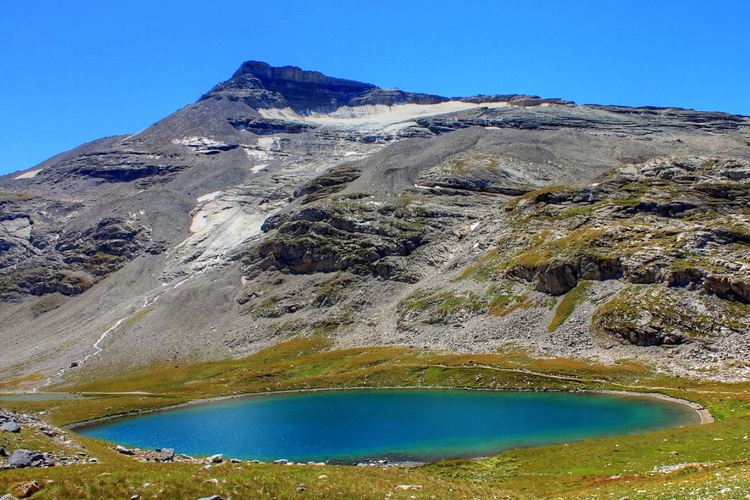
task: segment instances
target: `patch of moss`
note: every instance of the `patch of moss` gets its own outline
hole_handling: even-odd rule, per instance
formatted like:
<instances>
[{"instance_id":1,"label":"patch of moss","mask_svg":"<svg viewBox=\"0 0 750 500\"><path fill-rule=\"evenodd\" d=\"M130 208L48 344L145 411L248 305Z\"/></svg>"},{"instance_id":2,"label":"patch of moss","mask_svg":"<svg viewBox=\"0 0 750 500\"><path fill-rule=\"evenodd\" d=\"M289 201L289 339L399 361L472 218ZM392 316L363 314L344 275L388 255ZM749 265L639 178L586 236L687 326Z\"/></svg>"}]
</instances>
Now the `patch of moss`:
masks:
<instances>
[{"instance_id":1,"label":"patch of moss","mask_svg":"<svg viewBox=\"0 0 750 500\"><path fill-rule=\"evenodd\" d=\"M548 331L553 332L566 321L575 310L578 305L585 299L587 292L591 285L590 281L582 280L578 282L577 286L565 294L559 302L556 308L553 316L547 327Z\"/></svg>"},{"instance_id":2,"label":"patch of moss","mask_svg":"<svg viewBox=\"0 0 750 500\"><path fill-rule=\"evenodd\" d=\"M342 190L351 182L355 180L361 175L361 171L357 170L351 163L345 163L334 167L325 172L295 192L295 197L304 196L301 201L302 204L307 204L325 198Z\"/></svg>"},{"instance_id":3,"label":"patch of moss","mask_svg":"<svg viewBox=\"0 0 750 500\"><path fill-rule=\"evenodd\" d=\"M726 329L744 332L750 325L750 305L722 299L712 296L693 293L683 289L666 287L661 285L639 285L627 287L598 308L592 316L592 325L596 331L616 336L635 343L660 343L660 339L669 337L681 339L700 339L709 340Z\"/></svg>"},{"instance_id":4,"label":"patch of moss","mask_svg":"<svg viewBox=\"0 0 750 500\"><path fill-rule=\"evenodd\" d=\"M720 273L726 272L726 268L720 265L717 265L717 261L700 255L691 255L683 258L678 258L670 261L665 270L668 272L679 272L692 270L696 270Z\"/></svg>"},{"instance_id":5,"label":"patch of moss","mask_svg":"<svg viewBox=\"0 0 750 500\"><path fill-rule=\"evenodd\" d=\"M399 304L399 309L406 312L421 312L431 310L439 313L450 314L458 313L462 311L479 312L485 307L485 303L481 297L470 291L452 292L438 292L432 293L422 290L418 290L403 300Z\"/></svg>"},{"instance_id":6,"label":"patch of moss","mask_svg":"<svg viewBox=\"0 0 750 500\"><path fill-rule=\"evenodd\" d=\"M256 317L273 318L277 318L283 316L286 312L279 296L270 296L265 298L259 303L251 307L251 311Z\"/></svg>"},{"instance_id":7,"label":"patch of moss","mask_svg":"<svg viewBox=\"0 0 750 500\"><path fill-rule=\"evenodd\" d=\"M649 295L646 301L647 296L642 296L644 291L648 291L647 287L643 285L638 285L625 288L620 292L598 308L597 308L592 317L592 326L598 331L604 333L612 331L615 329L631 329L636 327L639 323L644 312L644 306L647 311L650 306L654 305L659 302L658 295Z\"/></svg>"},{"instance_id":8,"label":"patch of moss","mask_svg":"<svg viewBox=\"0 0 750 500\"><path fill-rule=\"evenodd\" d=\"M612 246L611 241L607 237L608 229L596 227L592 228L587 225L551 239L548 232L539 232L533 236L528 247L507 261L506 269L517 266L536 267L556 261L569 262L578 257L585 255L605 256L609 254Z\"/></svg>"},{"instance_id":9,"label":"patch of moss","mask_svg":"<svg viewBox=\"0 0 750 500\"><path fill-rule=\"evenodd\" d=\"M528 296L514 293L512 283L507 283L502 286L491 285L487 291L488 305L488 312L494 316L505 316L518 309L530 307L532 303Z\"/></svg>"},{"instance_id":10,"label":"patch of moss","mask_svg":"<svg viewBox=\"0 0 750 500\"><path fill-rule=\"evenodd\" d=\"M494 248L486 253L478 262L465 269L457 279L462 280L470 278L479 282L484 282L489 280L493 277L491 271L498 257L498 250Z\"/></svg>"},{"instance_id":11,"label":"patch of moss","mask_svg":"<svg viewBox=\"0 0 750 500\"><path fill-rule=\"evenodd\" d=\"M318 288L316 297L313 301L313 304L319 307L329 307L342 301L346 296L346 292L348 287L353 281L351 277L343 273L338 273L337 275L324 283Z\"/></svg>"},{"instance_id":12,"label":"patch of moss","mask_svg":"<svg viewBox=\"0 0 750 500\"><path fill-rule=\"evenodd\" d=\"M596 210L597 206L596 204L588 204L584 205L569 207L563 209L558 213L558 217L563 218L569 218L583 216L589 216Z\"/></svg>"},{"instance_id":13,"label":"patch of moss","mask_svg":"<svg viewBox=\"0 0 750 500\"><path fill-rule=\"evenodd\" d=\"M423 290L418 290L399 303L399 310L403 318L423 315L428 323L440 321L445 319L472 316L477 314L488 313L495 316L505 316L518 309L533 306L532 301L524 294L514 293L512 282L507 282L501 285L494 283L490 285L482 297L471 291L434 292Z\"/></svg>"},{"instance_id":14,"label":"patch of moss","mask_svg":"<svg viewBox=\"0 0 750 500\"><path fill-rule=\"evenodd\" d=\"M126 327L130 326L138 321L144 317L153 310L153 306L147 306L149 307L142 308L137 311L133 314L129 316L121 323L120 327Z\"/></svg>"},{"instance_id":15,"label":"patch of moss","mask_svg":"<svg viewBox=\"0 0 750 500\"><path fill-rule=\"evenodd\" d=\"M62 296L58 294L49 294L38 299L31 305L30 310L34 317L36 317L56 309L65 303L66 299Z\"/></svg>"},{"instance_id":16,"label":"patch of moss","mask_svg":"<svg viewBox=\"0 0 750 500\"><path fill-rule=\"evenodd\" d=\"M497 172L500 166L497 158L493 156L484 154L476 154L468 157L452 159L451 172L455 174L463 174L470 170L481 169L493 172Z\"/></svg>"},{"instance_id":17,"label":"patch of moss","mask_svg":"<svg viewBox=\"0 0 750 500\"><path fill-rule=\"evenodd\" d=\"M313 328L313 335L320 337L330 337L342 328L354 324L354 318L350 313L346 312L340 315L326 318L316 323Z\"/></svg>"},{"instance_id":18,"label":"patch of moss","mask_svg":"<svg viewBox=\"0 0 750 500\"><path fill-rule=\"evenodd\" d=\"M33 194L28 192L16 192L6 191L0 190L0 203L7 202L12 202L25 201L37 197Z\"/></svg>"}]
</instances>

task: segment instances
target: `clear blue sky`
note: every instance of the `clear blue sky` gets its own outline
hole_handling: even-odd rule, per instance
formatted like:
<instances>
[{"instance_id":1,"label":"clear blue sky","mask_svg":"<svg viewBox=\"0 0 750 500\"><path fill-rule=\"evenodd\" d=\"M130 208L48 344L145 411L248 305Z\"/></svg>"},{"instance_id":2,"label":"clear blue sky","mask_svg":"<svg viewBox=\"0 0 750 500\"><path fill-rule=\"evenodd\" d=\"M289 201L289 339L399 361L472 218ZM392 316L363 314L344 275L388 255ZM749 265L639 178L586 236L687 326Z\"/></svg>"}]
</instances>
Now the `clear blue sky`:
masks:
<instances>
[{"instance_id":1,"label":"clear blue sky","mask_svg":"<svg viewBox=\"0 0 750 500\"><path fill-rule=\"evenodd\" d=\"M275 65L291 65L388 87L452 96L485 93L524 93L563 98L582 103L673 106L750 115L750 0L538 0L534 1L476 0L387 0L367 1L300 0L144 1L43 0L30 2L8 0L0 13L0 174L25 169L53 155L99 137L136 132L199 97L216 83L228 78L243 60L260 59Z\"/></svg>"}]
</instances>

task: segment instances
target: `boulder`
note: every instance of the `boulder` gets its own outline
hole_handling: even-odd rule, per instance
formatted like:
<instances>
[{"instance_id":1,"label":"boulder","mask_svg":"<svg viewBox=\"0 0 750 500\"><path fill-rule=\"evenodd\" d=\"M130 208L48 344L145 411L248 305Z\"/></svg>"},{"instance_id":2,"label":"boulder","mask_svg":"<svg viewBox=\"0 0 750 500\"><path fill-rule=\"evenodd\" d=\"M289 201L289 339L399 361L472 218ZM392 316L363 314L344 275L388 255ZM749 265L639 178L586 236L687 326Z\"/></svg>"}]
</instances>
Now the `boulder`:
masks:
<instances>
[{"instance_id":1,"label":"boulder","mask_svg":"<svg viewBox=\"0 0 750 500\"><path fill-rule=\"evenodd\" d=\"M677 269L666 273L665 278L665 282L668 287L687 287L694 286L700 282L704 277L704 272L698 268L686 268L682 269Z\"/></svg>"},{"instance_id":2,"label":"boulder","mask_svg":"<svg viewBox=\"0 0 750 500\"><path fill-rule=\"evenodd\" d=\"M214 463L218 464L223 462L223 455L221 454L217 454L207 458L207 462Z\"/></svg>"},{"instance_id":3,"label":"boulder","mask_svg":"<svg viewBox=\"0 0 750 500\"><path fill-rule=\"evenodd\" d=\"M560 265L556 264L543 265L536 276L537 280L535 289L540 292L552 295L563 295L569 291L577 285L577 279L574 267L571 264L565 263Z\"/></svg>"},{"instance_id":4,"label":"boulder","mask_svg":"<svg viewBox=\"0 0 750 500\"><path fill-rule=\"evenodd\" d=\"M423 489L423 485L409 484L399 484L401 485L397 485L393 488L396 490L407 491L419 491Z\"/></svg>"},{"instance_id":5,"label":"boulder","mask_svg":"<svg viewBox=\"0 0 750 500\"><path fill-rule=\"evenodd\" d=\"M599 281L622 278L623 274L623 266L620 257L608 257L591 254L592 255L584 255L577 261L577 272L580 279Z\"/></svg>"},{"instance_id":6,"label":"boulder","mask_svg":"<svg viewBox=\"0 0 750 500\"><path fill-rule=\"evenodd\" d=\"M723 275L708 275L703 282L703 290L709 293L717 296L721 298L733 300L745 303L750 303L750 282L743 280L744 277L739 277Z\"/></svg>"},{"instance_id":7,"label":"boulder","mask_svg":"<svg viewBox=\"0 0 750 500\"><path fill-rule=\"evenodd\" d=\"M9 468L43 467L52 465L52 462L49 461L45 454L37 451L31 451L22 449L18 449L12 454L9 460Z\"/></svg>"},{"instance_id":8,"label":"boulder","mask_svg":"<svg viewBox=\"0 0 750 500\"><path fill-rule=\"evenodd\" d=\"M0 447L0 457L9 457L10 455L4 447Z\"/></svg>"},{"instance_id":9,"label":"boulder","mask_svg":"<svg viewBox=\"0 0 750 500\"><path fill-rule=\"evenodd\" d=\"M175 455L174 450L172 449L166 448L168 449L161 449L156 451L159 453L158 457L159 461L165 462L173 460Z\"/></svg>"},{"instance_id":10,"label":"boulder","mask_svg":"<svg viewBox=\"0 0 750 500\"><path fill-rule=\"evenodd\" d=\"M13 492L17 498L27 498L39 491L41 488L37 481L31 481L18 484L13 487Z\"/></svg>"},{"instance_id":11,"label":"boulder","mask_svg":"<svg viewBox=\"0 0 750 500\"><path fill-rule=\"evenodd\" d=\"M214 495L207 497L203 497L197 500L225 500L224 498L219 495Z\"/></svg>"},{"instance_id":12,"label":"boulder","mask_svg":"<svg viewBox=\"0 0 750 500\"><path fill-rule=\"evenodd\" d=\"M57 436L59 434L57 430L53 428L47 427L43 427L39 430L48 437L53 438Z\"/></svg>"},{"instance_id":13,"label":"boulder","mask_svg":"<svg viewBox=\"0 0 750 500\"><path fill-rule=\"evenodd\" d=\"M0 426L0 431L13 433L17 433L21 431L21 427L17 422L13 421L10 421L6 422Z\"/></svg>"},{"instance_id":14,"label":"boulder","mask_svg":"<svg viewBox=\"0 0 750 500\"><path fill-rule=\"evenodd\" d=\"M685 339L679 333L666 331L659 325L650 324L647 320L640 324L630 325L624 324L611 327L606 329L609 333L616 336L633 345L642 346L677 345L684 343Z\"/></svg>"},{"instance_id":15,"label":"boulder","mask_svg":"<svg viewBox=\"0 0 750 500\"><path fill-rule=\"evenodd\" d=\"M118 453L131 456L134 455L134 451L128 448L124 447L120 445L117 445L115 449Z\"/></svg>"}]
</instances>

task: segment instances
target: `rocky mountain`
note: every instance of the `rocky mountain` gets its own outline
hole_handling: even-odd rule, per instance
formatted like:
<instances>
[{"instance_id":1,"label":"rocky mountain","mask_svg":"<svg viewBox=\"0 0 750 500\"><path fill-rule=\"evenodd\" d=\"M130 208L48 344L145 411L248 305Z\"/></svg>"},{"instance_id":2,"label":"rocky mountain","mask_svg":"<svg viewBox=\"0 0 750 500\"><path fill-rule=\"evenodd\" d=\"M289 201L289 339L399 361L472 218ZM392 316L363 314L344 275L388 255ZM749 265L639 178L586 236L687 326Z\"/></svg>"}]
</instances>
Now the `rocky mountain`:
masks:
<instances>
[{"instance_id":1,"label":"rocky mountain","mask_svg":"<svg viewBox=\"0 0 750 500\"><path fill-rule=\"evenodd\" d=\"M276 68L252 60L195 102L137 134L100 139L52 158L27 171L0 177L0 375L34 389L61 379L122 371L153 363L242 356L295 335L327 335L336 339L336 346L404 344L438 350L485 352L513 343L542 356L576 356L610 361L634 356L673 372L732 379L748 375L750 308L750 117L679 109L582 105L534 96L500 95L452 98L387 89L290 67Z\"/></svg>"}]
</instances>

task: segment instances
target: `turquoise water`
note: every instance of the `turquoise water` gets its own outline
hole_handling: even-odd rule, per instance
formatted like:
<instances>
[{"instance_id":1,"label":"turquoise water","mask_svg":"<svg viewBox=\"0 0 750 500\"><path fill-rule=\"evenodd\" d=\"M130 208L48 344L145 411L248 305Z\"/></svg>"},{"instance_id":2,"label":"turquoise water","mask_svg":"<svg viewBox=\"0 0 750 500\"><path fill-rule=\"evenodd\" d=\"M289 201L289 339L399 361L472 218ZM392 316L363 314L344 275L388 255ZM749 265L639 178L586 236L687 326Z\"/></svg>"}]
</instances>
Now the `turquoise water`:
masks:
<instances>
[{"instance_id":1,"label":"turquoise water","mask_svg":"<svg viewBox=\"0 0 750 500\"><path fill-rule=\"evenodd\" d=\"M109 421L77 429L78 433L132 447L153 448L174 448L176 452L192 455L222 454L242 459L350 462L367 459L376 459L432 461L445 458L488 456L509 448L566 442L594 437L633 433L699 422L696 413L685 406L649 398L594 394L443 390L350 390L256 396L220 401Z\"/></svg>"}]
</instances>

